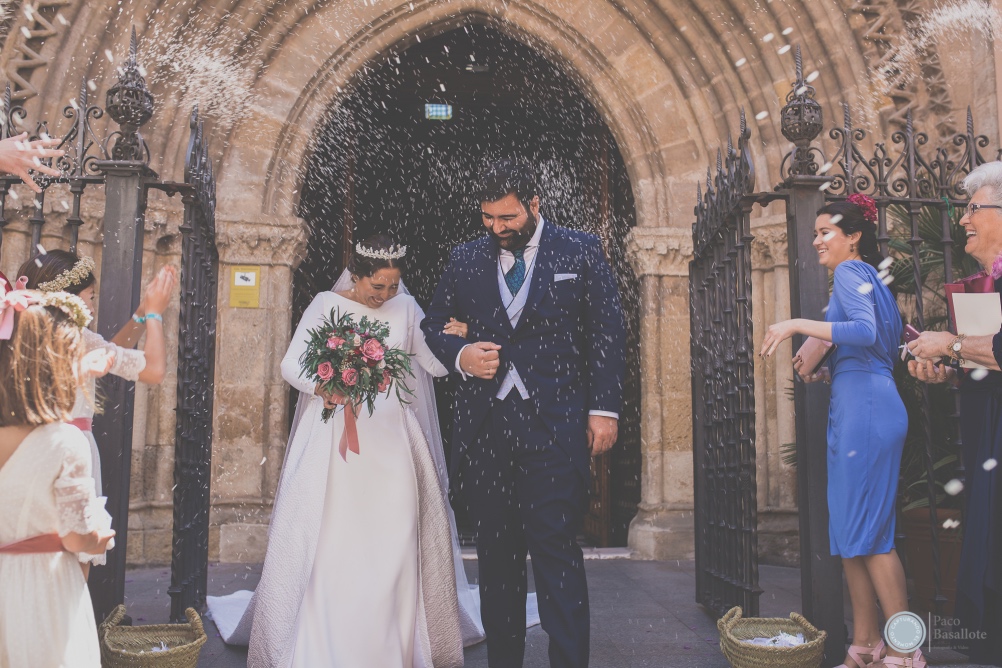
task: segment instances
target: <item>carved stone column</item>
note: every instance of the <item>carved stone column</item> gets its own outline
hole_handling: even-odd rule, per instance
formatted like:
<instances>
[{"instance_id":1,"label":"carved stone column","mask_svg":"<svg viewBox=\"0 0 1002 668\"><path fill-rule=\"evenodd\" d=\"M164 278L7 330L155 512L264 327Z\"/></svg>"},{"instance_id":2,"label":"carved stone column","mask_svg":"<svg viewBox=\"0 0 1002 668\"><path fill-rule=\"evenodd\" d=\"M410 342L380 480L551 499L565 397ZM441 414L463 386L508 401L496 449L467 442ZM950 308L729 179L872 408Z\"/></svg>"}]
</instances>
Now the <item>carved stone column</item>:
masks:
<instances>
[{"instance_id":1,"label":"carved stone column","mask_svg":"<svg viewBox=\"0 0 1002 668\"><path fill-rule=\"evenodd\" d=\"M792 356L792 343L786 340L780 347L777 353L767 360L756 359L755 372L756 444L756 465L759 555L762 562L794 566L799 563L799 526L797 510L796 468L783 463L783 445L796 442L792 395L793 381L792 365L788 363ZM784 215L762 217L753 221L752 264L752 291L754 340L757 351L770 324L790 318L790 302L786 223Z\"/></svg>"},{"instance_id":2,"label":"carved stone column","mask_svg":"<svg viewBox=\"0 0 1002 668\"><path fill-rule=\"evenodd\" d=\"M641 358L642 362L641 431L642 464L641 499L638 513L631 522L628 543L640 558L664 560L694 558L692 438L691 433L691 375L689 369L689 316L688 263L692 254L691 234L688 230L635 228L627 240L628 256L641 284Z\"/></svg>"},{"instance_id":3,"label":"carved stone column","mask_svg":"<svg viewBox=\"0 0 1002 668\"><path fill-rule=\"evenodd\" d=\"M210 560L229 562L259 562L264 559L268 520L284 455L287 436L288 386L281 377L280 362L286 351L294 324L291 319L292 270L304 253L306 237L302 220L294 219L268 224L233 220L217 222L217 245L219 252L219 298L215 397L216 415L213 448L212 512L210 534ZM243 265L260 267L260 308L236 308L229 306L232 267Z\"/></svg>"}]
</instances>

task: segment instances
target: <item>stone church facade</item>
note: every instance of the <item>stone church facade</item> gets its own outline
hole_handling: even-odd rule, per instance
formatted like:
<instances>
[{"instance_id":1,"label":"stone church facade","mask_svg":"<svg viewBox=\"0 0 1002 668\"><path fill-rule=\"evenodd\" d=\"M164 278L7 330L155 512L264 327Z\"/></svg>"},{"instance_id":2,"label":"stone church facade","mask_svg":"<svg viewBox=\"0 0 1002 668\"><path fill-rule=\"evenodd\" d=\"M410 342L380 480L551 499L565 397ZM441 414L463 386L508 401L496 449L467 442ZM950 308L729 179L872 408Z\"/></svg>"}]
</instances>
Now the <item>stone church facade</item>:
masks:
<instances>
[{"instance_id":1,"label":"stone church facade","mask_svg":"<svg viewBox=\"0 0 1002 668\"><path fill-rule=\"evenodd\" d=\"M768 190L780 181L780 162L790 146L780 133L779 116L793 74L791 44L799 44L831 126L842 101L850 104L858 124L881 138L900 126L908 110L925 131L943 136L963 127L965 110L972 107L979 129L998 145L1002 50L968 23L938 33L916 52L912 39L938 3L928 0L741 0L737 2L648 0L235 0L27 0L9 3L0 67L31 118L47 118L56 133L62 109L86 81L101 100L127 47L129 27L135 24L157 111L143 130L153 157L151 166L166 178L180 179L192 102L199 101L207 117L217 176L217 241L221 261L215 398L210 559L230 562L261 561L288 431L289 393L278 368L292 332L292 275L303 257L309 230L300 216L299 199L315 138L339 97L367 68L416 43L471 24L484 24L529 46L572 76L614 136L632 189L636 223L624 241L640 297L640 501L627 543L643 558L686 559L693 554L693 491L687 278L696 187L737 128L741 107L749 116L758 190ZM161 388L138 388L132 467L129 562L166 563L170 558L175 376L171 371ZM756 365L759 537L763 559L789 564L797 555L796 474L781 461L781 445L794 440L790 365L770 360ZM756 336L790 311L784 212L778 204L754 219L753 311ZM180 203L154 193L146 222L144 274L179 260ZM30 210L7 210L0 269L11 275L28 252ZM262 276L259 309L231 308L228 277L233 266L259 267ZM101 254L100 198L85 199L80 251L97 257ZM176 352L177 303L166 316L169 358ZM43 246L65 247L58 221L46 225ZM58 196L50 196L51 220L66 218ZM789 358L789 342L776 359Z\"/></svg>"}]
</instances>

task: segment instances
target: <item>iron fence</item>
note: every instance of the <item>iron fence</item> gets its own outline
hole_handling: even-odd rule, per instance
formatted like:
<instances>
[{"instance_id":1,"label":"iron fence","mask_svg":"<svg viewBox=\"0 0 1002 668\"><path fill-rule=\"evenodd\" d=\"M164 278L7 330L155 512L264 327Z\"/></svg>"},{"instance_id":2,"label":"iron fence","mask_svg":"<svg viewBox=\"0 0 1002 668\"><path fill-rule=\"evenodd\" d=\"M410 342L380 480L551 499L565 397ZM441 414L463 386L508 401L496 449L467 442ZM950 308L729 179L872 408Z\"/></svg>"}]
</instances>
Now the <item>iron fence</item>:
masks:
<instances>
[{"instance_id":1,"label":"iron fence","mask_svg":"<svg viewBox=\"0 0 1002 668\"><path fill-rule=\"evenodd\" d=\"M187 607L200 607L204 604L207 588L212 429L214 384L218 257L215 241L215 182L203 129L196 107L191 116L191 136L186 156L185 183L190 187L184 192L185 212L182 246L180 331L178 345L178 365L174 483L172 563L170 594L172 622L184 622Z\"/></svg>"},{"instance_id":2,"label":"iron fence","mask_svg":"<svg viewBox=\"0 0 1002 668\"><path fill-rule=\"evenodd\" d=\"M750 203L745 196L755 181L748 141L750 135L742 110L738 147L734 148L729 138L725 157L718 152L716 176L708 175L705 194L699 193L693 232L694 257L690 264L690 306L695 504L696 600L722 615L732 605L741 605L748 615L758 615L758 573L753 345L751 311L751 264Z\"/></svg>"}]
</instances>

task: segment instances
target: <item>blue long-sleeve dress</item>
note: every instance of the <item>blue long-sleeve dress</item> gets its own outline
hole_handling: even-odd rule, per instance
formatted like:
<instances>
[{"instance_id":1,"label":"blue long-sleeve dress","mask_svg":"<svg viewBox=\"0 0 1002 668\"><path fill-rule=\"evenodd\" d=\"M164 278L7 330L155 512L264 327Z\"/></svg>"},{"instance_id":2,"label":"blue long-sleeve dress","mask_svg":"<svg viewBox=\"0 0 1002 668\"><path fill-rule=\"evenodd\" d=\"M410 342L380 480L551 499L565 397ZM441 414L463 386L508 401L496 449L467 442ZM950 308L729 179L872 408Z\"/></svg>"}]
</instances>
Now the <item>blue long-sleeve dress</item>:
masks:
<instances>
[{"instance_id":1,"label":"blue long-sleeve dress","mask_svg":"<svg viewBox=\"0 0 1002 668\"><path fill-rule=\"evenodd\" d=\"M892 371L901 335L902 323L896 301L873 267L862 261L847 260L837 266L834 273L834 288L825 319L832 324L832 340L838 346L829 361L832 387L828 426L828 493L831 554L845 558L886 553L894 548L895 506L901 456L908 425L907 413L896 387Z\"/></svg>"}]
</instances>

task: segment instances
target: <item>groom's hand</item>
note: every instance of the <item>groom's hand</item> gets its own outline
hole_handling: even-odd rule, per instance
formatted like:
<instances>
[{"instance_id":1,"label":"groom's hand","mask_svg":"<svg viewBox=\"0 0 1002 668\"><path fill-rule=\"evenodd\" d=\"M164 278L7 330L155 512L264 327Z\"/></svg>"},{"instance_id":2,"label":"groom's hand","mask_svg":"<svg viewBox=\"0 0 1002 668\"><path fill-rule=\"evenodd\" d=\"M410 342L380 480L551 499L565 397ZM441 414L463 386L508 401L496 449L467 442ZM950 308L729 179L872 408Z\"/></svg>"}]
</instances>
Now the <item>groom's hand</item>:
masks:
<instances>
[{"instance_id":1,"label":"groom's hand","mask_svg":"<svg viewBox=\"0 0 1002 668\"><path fill-rule=\"evenodd\" d=\"M476 342L465 347L460 356L460 367L465 373L473 375L478 378L489 380L493 378L497 372L500 362L498 352L502 346L489 342Z\"/></svg>"},{"instance_id":2,"label":"groom's hand","mask_svg":"<svg viewBox=\"0 0 1002 668\"><path fill-rule=\"evenodd\" d=\"M588 420L587 434L591 455L596 456L600 455L611 449L617 438L618 434L618 421L616 418L599 415L589 415Z\"/></svg>"}]
</instances>

